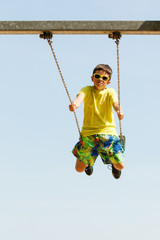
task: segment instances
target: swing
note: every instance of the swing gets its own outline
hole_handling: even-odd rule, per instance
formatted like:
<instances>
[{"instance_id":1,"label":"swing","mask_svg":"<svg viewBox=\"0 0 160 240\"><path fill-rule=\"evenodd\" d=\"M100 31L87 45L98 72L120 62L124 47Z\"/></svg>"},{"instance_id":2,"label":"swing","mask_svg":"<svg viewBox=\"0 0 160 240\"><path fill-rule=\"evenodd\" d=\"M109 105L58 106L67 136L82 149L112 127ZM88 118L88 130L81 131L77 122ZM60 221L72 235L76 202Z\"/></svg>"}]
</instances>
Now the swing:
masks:
<instances>
[{"instance_id":1,"label":"swing","mask_svg":"<svg viewBox=\"0 0 160 240\"><path fill-rule=\"evenodd\" d=\"M48 43L50 47L55 61L61 78L63 84L67 94L68 98L71 104L72 102L72 101L69 93L64 79L62 73L56 56L53 48L51 38L52 40L52 33L50 32L45 32L42 34L40 34L40 38L47 39ZM109 38L116 39L115 44L116 42L117 48L117 69L118 87L118 96L119 110L120 108L120 81L119 64L119 41L121 37L121 34L118 32L113 32L113 33L108 35ZM121 119L120 121L119 119L120 137L119 135L120 141L120 142L124 150L125 150L125 143L126 139L124 135L122 135ZM73 111L79 134L80 138L81 137L81 133L77 117L75 111Z\"/></svg>"}]
</instances>

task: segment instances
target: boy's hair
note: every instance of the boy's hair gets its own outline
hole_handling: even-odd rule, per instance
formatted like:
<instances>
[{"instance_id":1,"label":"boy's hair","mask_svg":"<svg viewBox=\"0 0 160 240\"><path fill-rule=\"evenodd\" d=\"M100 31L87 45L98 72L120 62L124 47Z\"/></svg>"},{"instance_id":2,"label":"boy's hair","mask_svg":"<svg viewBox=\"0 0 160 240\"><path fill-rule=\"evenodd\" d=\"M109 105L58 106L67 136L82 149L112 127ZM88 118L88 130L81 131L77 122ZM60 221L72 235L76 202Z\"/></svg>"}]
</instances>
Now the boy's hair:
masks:
<instances>
[{"instance_id":1,"label":"boy's hair","mask_svg":"<svg viewBox=\"0 0 160 240\"><path fill-rule=\"evenodd\" d=\"M111 79L112 74L112 70L109 65L103 64L99 64L94 68L93 73L93 75L96 71L101 70L102 70L109 74L109 78Z\"/></svg>"}]
</instances>

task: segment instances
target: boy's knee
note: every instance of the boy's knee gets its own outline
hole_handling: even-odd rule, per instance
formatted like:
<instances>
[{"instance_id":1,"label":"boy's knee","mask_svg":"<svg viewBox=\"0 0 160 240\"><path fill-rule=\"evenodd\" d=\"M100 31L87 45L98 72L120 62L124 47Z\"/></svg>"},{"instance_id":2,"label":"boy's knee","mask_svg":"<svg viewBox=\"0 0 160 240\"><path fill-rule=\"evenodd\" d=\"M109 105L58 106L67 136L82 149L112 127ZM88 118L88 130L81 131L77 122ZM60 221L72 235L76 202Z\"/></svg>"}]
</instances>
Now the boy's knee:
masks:
<instances>
[{"instance_id":1,"label":"boy's knee","mask_svg":"<svg viewBox=\"0 0 160 240\"><path fill-rule=\"evenodd\" d=\"M76 163L75 168L77 172L82 173L85 169L87 166L87 165L77 159Z\"/></svg>"},{"instance_id":2,"label":"boy's knee","mask_svg":"<svg viewBox=\"0 0 160 240\"><path fill-rule=\"evenodd\" d=\"M82 167L76 166L75 165L75 170L80 173L82 173L85 169L80 168Z\"/></svg>"},{"instance_id":3,"label":"boy's knee","mask_svg":"<svg viewBox=\"0 0 160 240\"><path fill-rule=\"evenodd\" d=\"M114 167L118 170L122 170L124 167L124 163L120 163L118 164L114 164Z\"/></svg>"}]
</instances>

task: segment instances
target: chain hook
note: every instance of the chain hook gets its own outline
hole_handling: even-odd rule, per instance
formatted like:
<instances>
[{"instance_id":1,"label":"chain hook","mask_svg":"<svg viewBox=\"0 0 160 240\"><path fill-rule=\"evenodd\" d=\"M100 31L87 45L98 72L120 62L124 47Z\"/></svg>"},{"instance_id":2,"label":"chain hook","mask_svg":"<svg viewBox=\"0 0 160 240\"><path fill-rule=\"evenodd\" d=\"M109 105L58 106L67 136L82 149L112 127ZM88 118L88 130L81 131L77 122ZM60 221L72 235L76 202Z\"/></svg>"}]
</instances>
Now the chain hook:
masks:
<instances>
[{"instance_id":1,"label":"chain hook","mask_svg":"<svg viewBox=\"0 0 160 240\"><path fill-rule=\"evenodd\" d=\"M119 41L120 40L122 36L120 32L114 32L110 34L109 33L108 37L114 39L118 40Z\"/></svg>"},{"instance_id":2,"label":"chain hook","mask_svg":"<svg viewBox=\"0 0 160 240\"><path fill-rule=\"evenodd\" d=\"M41 33L39 37L44 39L48 39L46 40L51 39L52 39L53 36L51 32L47 31L45 33L44 31L42 35Z\"/></svg>"}]
</instances>

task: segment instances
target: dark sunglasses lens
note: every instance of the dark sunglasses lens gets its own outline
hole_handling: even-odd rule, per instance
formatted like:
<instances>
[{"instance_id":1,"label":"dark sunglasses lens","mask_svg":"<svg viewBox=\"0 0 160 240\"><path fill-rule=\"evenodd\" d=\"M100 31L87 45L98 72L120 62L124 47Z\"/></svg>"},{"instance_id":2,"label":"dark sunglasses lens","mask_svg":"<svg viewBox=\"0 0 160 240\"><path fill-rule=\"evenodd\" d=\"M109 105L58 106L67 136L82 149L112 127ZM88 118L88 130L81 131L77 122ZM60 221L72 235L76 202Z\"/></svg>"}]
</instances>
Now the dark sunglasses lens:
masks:
<instances>
[{"instance_id":1,"label":"dark sunglasses lens","mask_svg":"<svg viewBox=\"0 0 160 240\"><path fill-rule=\"evenodd\" d=\"M97 80L98 78L99 80L100 76L99 74L95 74L94 76Z\"/></svg>"},{"instance_id":2,"label":"dark sunglasses lens","mask_svg":"<svg viewBox=\"0 0 160 240\"><path fill-rule=\"evenodd\" d=\"M109 79L105 76L104 76L101 78L105 81Z\"/></svg>"}]
</instances>

